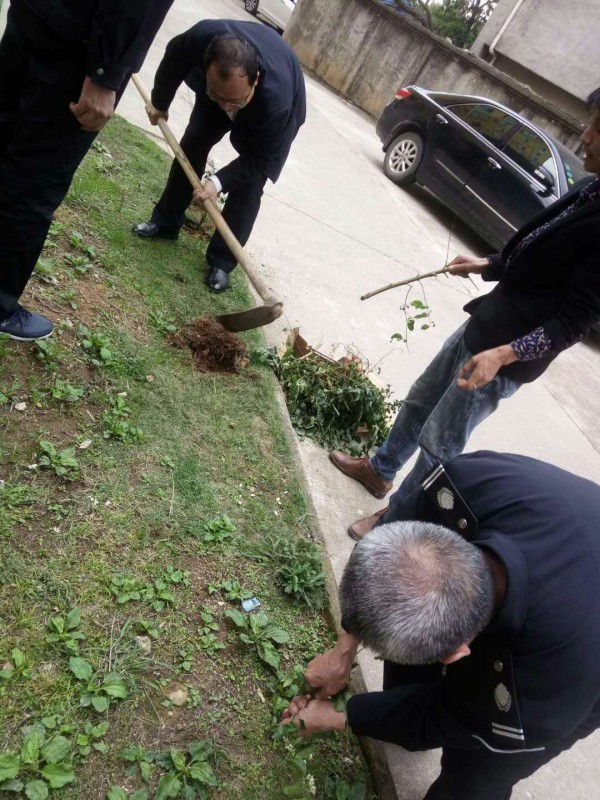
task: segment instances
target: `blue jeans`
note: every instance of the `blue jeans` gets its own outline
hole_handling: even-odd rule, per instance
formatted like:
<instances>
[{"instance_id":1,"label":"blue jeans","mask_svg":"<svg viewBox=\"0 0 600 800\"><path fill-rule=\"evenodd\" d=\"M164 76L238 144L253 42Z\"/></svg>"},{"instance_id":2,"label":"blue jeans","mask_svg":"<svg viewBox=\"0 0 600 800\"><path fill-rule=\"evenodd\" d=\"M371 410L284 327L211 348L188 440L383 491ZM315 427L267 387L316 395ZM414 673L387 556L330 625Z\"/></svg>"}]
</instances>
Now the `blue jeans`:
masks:
<instances>
[{"instance_id":1,"label":"blue jeans","mask_svg":"<svg viewBox=\"0 0 600 800\"><path fill-rule=\"evenodd\" d=\"M461 369L472 356L465 346L463 335L466 323L447 339L440 351L424 372L413 384L398 414L388 437L370 460L371 466L380 477L390 481L419 447L421 451L414 467L390 500L390 506L418 488L437 463L448 461L462 452L474 428L494 411L501 400L509 397L522 385L518 381L498 375L487 385L475 390L462 390L457 387L456 380Z\"/></svg>"}]
</instances>

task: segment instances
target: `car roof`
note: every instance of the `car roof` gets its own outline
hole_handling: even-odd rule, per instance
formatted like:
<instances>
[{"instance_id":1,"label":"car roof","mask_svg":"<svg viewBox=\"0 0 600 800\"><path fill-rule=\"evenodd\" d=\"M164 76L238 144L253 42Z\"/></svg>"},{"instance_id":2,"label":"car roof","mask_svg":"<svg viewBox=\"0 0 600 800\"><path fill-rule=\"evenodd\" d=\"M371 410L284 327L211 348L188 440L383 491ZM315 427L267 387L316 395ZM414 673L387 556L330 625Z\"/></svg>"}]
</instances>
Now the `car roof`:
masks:
<instances>
[{"instance_id":1,"label":"car roof","mask_svg":"<svg viewBox=\"0 0 600 800\"><path fill-rule=\"evenodd\" d=\"M472 103L474 102L491 104L501 109L512 116L518 118L523 124L527 125L535 130L552 143L560 155L562 160L566 160L580 172L582 177L590 175L584 170L582 161L565 145L534 123L508 107L493 99L479 96L428 90L418 86L411 86L410 89L415 89L424 94L431 97L436 100L446 101L460 103Z\"/></svg>"}]
</instances>

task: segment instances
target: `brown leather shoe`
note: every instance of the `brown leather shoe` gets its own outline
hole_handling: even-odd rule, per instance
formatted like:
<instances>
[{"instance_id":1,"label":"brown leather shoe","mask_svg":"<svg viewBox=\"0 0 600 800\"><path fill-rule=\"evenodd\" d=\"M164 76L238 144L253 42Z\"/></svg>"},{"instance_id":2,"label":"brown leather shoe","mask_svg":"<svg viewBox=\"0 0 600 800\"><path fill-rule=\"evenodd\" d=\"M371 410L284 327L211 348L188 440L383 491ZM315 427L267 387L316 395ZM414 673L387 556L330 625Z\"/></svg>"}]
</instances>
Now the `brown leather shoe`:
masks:
<instances>
[{"instance_id":1,"label":"brown leather shoe","mask_svg":"<svg viewBox=\"0 0 600 800\"><path fill-rule=\"evenodd\" d=\"M347 530L348 535L353 539L357 541L361 539L372 530L379 519L387 512L389 507L386 507L367 517L358 520L351 525Z\"/></svg>"},{"instance_id":2,"label":"brown leather shoe","mask_svg":"<svg viewBox=\"0 0 600 800\"><path fill-rule=\"evenodd\" d=\"M378 476L371 466L368 457L362 457L358 458L349 456L339 451L333 451L329 453L329 460L344 474L362 484L372 495L378 499L382 499L389 493L393 486L393 482L385 480Z\"/></svg>"}]
</instances>

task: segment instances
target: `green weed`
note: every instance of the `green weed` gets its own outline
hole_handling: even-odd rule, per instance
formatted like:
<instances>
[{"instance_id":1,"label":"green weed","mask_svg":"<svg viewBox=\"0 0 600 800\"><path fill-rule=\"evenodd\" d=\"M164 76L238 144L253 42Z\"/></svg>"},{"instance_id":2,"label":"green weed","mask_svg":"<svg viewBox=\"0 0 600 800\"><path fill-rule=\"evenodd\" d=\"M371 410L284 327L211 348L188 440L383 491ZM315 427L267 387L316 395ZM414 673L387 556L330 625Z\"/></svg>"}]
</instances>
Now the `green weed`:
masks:
<instances>
[{"instance_id":1,"label":"green weed","mask_svg":"<svg viewBox=\"0 0 600 800\"><path fill-rule=\"evenodd\" d=\"M59 477L69 481L76 480L80 478L79 463L75 455L75 447L70 447L60 450L53 444L45 439L39 442L39 463L41 467L52 471Z\"/></svg>"},{"instance_id":2,"label":"green weed","mask_svg":"<svg viewBox=\"0 0 600 800\"><path fill-rule=\"evenodd\" d=\"M277 671L280 663L280 657L274 644L283 644L288 642L290 638L288 633L270 622L267 616L262 612L247 615L235 610L227 610L224 615L231 619L242 631L239 635L240 640L255 649L260 659Z\"/></svg>"}]
</instances>

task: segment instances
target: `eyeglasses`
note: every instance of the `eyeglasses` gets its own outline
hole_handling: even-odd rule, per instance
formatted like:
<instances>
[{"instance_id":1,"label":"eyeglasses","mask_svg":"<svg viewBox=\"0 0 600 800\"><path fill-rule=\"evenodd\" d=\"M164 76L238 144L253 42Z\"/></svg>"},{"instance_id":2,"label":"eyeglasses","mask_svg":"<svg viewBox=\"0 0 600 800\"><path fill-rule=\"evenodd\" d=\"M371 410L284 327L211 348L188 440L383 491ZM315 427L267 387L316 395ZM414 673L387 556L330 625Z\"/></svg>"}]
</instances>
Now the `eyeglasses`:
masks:
<instances>
[{"instance_id":1,"label":"eyeglasses","mask_svg":"<svg viewBox=\"0 0 600 800\"><path fill-rule=\"evenodd\" d=\"M248 94L243 100L239 101L221 97L213 93L208 89L206 90L206 94L209 99L214 102L220 103L225 105L229 105L239 109L245 106L253 92L256 86L252 86Z\"/></svg>"}]
</instances>

